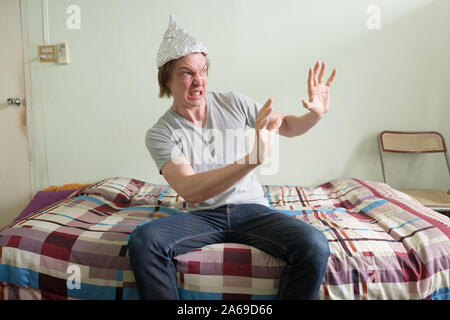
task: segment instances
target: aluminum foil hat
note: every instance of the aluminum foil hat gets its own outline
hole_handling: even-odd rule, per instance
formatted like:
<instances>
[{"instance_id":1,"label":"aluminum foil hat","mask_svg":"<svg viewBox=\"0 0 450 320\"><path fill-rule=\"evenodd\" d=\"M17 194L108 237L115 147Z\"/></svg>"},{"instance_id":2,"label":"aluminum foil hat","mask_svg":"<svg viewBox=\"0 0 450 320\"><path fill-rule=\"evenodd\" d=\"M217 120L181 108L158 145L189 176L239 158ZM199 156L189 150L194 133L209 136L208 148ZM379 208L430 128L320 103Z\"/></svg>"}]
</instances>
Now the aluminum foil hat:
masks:
<instances>
[{"instance_id":1,"label":"aluminum foil hat","mask_svg":"<svg viewBox=\"0 0 450 320\"><path fill-rule=\"evenodd\" d=\"M159 69L162 66L167 62L171 60L175 60L188 55L192 53L201 52L205 54L208 53L207 49L199 40L192 36L185 30L178 25L175 20L172 14L170 16L168 28L164 34L162 42L158 51L156 64Z\"/></svg>"}]
</instances>

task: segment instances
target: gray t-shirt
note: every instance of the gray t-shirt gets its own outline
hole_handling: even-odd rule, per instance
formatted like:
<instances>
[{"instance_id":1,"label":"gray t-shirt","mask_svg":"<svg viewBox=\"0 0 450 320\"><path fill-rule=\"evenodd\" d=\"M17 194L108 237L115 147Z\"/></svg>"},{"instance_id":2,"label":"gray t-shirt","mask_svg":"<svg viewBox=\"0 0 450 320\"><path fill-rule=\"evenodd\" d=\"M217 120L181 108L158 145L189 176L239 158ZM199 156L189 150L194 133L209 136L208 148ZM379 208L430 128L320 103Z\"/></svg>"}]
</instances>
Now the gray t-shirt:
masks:
<instances>
[{"instance_id":1,"label":"gray t-shirt","mask_svg":"<svg viewBox=\"0 0 450 320\"><path fill-rule=\"evenodd\" d=\"M206 92L207 115L205 124L202 128L185 119L171 109L164 113L153 127L147 131L146 140L146 145L161 174L161 168L169 161L183 155L191 165L195 173L199 173L226 166L245 157L254 138L254 130L246 131L246 126L255 127L257 114L262 106L257 102L242 94L235 92L224 93ZM186 208L190 211L215 208L227 204L254 203L269 206L261 185L252 171L227 190L193 207L188 204Z\"/></svg>"}]
</instances>

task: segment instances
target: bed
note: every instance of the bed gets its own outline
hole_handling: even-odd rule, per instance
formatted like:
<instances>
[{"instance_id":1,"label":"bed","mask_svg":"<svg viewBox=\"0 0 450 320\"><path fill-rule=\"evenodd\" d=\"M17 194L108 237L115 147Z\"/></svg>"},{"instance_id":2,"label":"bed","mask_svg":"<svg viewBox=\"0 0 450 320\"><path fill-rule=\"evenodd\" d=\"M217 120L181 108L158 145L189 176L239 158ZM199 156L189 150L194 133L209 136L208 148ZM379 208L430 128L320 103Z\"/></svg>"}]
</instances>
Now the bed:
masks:
<instances>
[{"instance_id":1,"label":"bed","mask_svg":"<svg viewBox=\"0 0 450 320\"><path fill-rule=\"evenodd\" d=\"M8 300L23 299L78 299L129 300L139 299L132 270L129 261L127 244L131 233L137 226L171 215L186 214L186 203L171 187L123 177L112 177L64 194L37 207L33 200L27 208L34 208L0 230L0 299ZM426 208L409 196L383 183L352 178L342 178L313 187L282 185L263 185L265 196L273 208L313 225L327 237L331 252L326 273L317 299L329 300L352 299L450 299L450 218ZM207 299L275 299L285 262L247 245L232 243L220 243L203 247L175 258L180 295L184 300Z\"/></svg>"}]
</instances>

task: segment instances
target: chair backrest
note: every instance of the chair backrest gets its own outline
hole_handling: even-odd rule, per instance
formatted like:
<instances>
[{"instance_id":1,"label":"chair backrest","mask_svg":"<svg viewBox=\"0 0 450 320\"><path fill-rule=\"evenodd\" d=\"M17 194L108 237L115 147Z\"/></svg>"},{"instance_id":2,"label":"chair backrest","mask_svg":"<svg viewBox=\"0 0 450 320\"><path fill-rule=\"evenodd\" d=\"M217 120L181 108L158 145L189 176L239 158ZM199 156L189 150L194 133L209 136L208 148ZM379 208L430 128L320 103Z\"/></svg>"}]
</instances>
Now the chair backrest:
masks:
<instances>
[{"instance_id":1,"label":"chair backrest","mask_svg":"<svg viewBox=\"0 0 450 320\"><path fill-rule=\"evenodd\" d=\"M444 153L448 169L450 174L450 163L444 138L440 133L433 131L382 131L378 136L378 143L383 176L384 182L387 183L387 181L384 167L383 152L410 153L433 153L440 152Z\"/></svg>"},{"instance_id":2,"label":"chair backrest","mask_svg":"<svg viewBox=\"0 0 450 320\"><path fill-rule=\"evenodd\" d=\"M384 131L379 134L382 149L386 152L413 153L447 152L444 138L440 133L432 131L422 132L413 132L391 131Z\"/></svg>"}]
</instances>

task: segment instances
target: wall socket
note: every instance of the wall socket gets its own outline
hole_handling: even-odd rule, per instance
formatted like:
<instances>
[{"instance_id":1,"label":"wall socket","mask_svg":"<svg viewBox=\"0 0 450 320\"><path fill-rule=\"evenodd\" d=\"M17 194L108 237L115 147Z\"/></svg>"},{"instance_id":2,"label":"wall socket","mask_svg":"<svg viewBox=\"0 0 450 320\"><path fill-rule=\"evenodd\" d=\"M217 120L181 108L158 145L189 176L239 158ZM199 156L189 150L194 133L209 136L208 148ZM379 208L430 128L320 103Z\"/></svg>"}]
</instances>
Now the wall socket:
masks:
<instances>
[{"instance_id":1,"label":"wall socket","mask_svg":"<svg viewBox=\"0 0 450 320\"><path fill-rule=\"evenodd\" d=\"M63 64L69 64L70 60L70 56L68 46L66 42L64 43L60 43L56 45L57 61L58 63Z\"/></svg>"}]
</instances>

